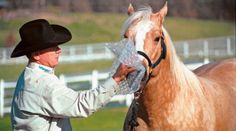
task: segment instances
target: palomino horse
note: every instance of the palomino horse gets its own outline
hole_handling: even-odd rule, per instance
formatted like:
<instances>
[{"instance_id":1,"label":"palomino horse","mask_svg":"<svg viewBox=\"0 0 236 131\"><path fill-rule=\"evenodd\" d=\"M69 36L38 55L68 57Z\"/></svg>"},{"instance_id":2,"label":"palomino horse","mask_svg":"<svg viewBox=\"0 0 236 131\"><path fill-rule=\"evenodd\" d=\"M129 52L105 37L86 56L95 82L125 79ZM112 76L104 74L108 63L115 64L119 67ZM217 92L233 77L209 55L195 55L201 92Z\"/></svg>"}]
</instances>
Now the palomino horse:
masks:
<instances>
[{"instance_id":1,"label":"palomino horse","mask_svg":"<svg viewBox=\"0 0 236 131\"><path fill-rule=\"evenodd\" d=\"M124 24L123 29L123 36L133 41L143 63L147 70L146 81L142 83L141 89L135 93L135 98L130 107L126 116L124 127L125 131L135 130L136 131L177 131L236 131L236 59L230 59L205 65L191 72L179 59L176 53L172 42L167 32L163 26L163 20L167 13L167 3L158 13L152 13L151 8L147 7L135 12L132 6L129 6L128 11L129 17Z\"/></svg>"}]
</instances>

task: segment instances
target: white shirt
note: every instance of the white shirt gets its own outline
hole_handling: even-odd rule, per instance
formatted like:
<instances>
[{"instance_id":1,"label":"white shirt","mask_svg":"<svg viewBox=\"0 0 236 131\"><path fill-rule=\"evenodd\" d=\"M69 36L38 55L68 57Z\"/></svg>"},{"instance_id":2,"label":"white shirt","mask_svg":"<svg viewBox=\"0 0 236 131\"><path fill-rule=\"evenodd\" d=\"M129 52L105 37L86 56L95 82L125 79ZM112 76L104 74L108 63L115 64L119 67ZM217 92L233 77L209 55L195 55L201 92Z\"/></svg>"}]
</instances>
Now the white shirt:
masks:
<instances>
[{"instance_id":1,"label":"white shirt","mask_svg":"<svg viewBox=\"0 0 236 131\"><path fill-rule=\"evenodd\" d=\"M30 63L19 77L15 91L12 104L11 115L12 126L13 130L18 131L70 131L72 130L69 119L71 117L87 117L92 114L107 103L115 95L119 88L115 81L111 78L107 79L104 84L94 89L86 91L77 92L69 88L57 78L54 74L54 69L35 63Z\"/></svg>"}]
</instances>

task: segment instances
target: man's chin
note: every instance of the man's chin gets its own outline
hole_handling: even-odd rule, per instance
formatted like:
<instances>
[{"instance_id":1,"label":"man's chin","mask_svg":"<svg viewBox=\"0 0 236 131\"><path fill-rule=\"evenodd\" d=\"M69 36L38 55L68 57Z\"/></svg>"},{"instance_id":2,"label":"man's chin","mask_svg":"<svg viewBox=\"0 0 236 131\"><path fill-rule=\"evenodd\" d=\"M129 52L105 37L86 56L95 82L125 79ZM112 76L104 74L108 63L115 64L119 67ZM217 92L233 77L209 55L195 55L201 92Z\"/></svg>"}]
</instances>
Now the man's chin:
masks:
<instances>
[{"instance_id":1,"label":"man's chin","mask_svg":"<svg viewBox=\"0 0 236 131\"><path fill-rule=\"evenodd\" d=\"M60 63L58 62L53 64L52 63L51 68L54 68Z\"/></svg>"}]
</instances>

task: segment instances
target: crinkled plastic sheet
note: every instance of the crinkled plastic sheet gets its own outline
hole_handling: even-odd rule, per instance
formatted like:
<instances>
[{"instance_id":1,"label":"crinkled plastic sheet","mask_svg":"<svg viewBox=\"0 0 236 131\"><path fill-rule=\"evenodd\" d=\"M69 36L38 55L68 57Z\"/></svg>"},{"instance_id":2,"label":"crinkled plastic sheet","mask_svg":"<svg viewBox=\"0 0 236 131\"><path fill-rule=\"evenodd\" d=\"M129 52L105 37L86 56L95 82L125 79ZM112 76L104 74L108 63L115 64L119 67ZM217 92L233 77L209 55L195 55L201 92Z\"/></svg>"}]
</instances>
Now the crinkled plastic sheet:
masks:
<instances>
[{"instance_id":1,"label":"crinkled plastic sheet","mask_svg":"<svg viewBox=\"0 0 236 131\"><path fill-rule=\"evenodd\" d=\"M137 70L133 72L128 75L126 80L121 81L119 85L120 87L120 91L119 89L118 94L130 94L135 92L140 88L140 84L144 76L145 72L145 68L142 64L141 60L139 59L137 51L135 49L134 45L132 41L127 39L124 39L114 44L107 44L107 47L114 53L116 57L114 62L113 63L111 70L110 76L113 76L117 69L120 64L122 63L131 67L137 68L135 69Z\"/></svg>"}]
</instances>

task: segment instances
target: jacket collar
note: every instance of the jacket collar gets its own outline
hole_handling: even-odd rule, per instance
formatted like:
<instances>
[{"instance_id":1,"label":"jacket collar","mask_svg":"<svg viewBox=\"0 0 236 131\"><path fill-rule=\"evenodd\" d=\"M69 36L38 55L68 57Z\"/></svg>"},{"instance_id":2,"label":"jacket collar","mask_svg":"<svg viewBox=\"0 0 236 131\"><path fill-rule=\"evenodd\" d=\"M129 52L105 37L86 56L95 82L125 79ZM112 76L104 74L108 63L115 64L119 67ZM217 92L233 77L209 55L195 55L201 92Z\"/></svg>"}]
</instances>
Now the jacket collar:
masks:
<instances>
[{"instance_id":1,"label":"jacket collar","mask_svg":"<svg viewBox=\"0 0 236 131\"><path fill-rule=\"evenodd\" d=\"M53 68L39 64L35 62L31 62L26 66L30 68L39 70L50 74L54 74L54 68Z\"/></svg>"}]
</instances>

